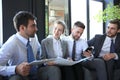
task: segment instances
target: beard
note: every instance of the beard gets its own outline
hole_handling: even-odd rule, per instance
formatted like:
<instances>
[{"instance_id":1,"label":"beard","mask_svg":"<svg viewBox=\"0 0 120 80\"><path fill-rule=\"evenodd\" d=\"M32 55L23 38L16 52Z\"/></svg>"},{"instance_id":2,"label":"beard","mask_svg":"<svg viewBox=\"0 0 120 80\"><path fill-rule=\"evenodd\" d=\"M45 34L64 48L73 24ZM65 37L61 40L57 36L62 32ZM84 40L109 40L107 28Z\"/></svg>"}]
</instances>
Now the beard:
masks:
<instances>
[{"instance_id":1,"label":"beard","mask_svg":"<svg viewBox=\"0 0 120 80\"><path fill-rule=\"evenodd\" d=\"M26 33L27 36L33 38L34 38L36 33L35 32L33 33L29 34L31 33Z\"/></svg>"},{"instance_id":2,"label":"beard","mask_svg":"<svg viewBox=\"0 0 120 80\"><path fill-rule=\"evenodd\" d=\"M111 38L116 36L117 33L113 34L109 32L105 34L107 35L107 36Z\"/></svg>"},{"instance_id":3,"label":"beard","mask_svg":"<svg viewBox=\"0 0 120 80\"><path fill-rule=\"evenodd\" d=\"M74 40L77 40L81 37L74 36L73 37Z\"/></svg>"},{"instance_id":4,"label":"beard","mask_svg":"<svg viewBox=\"0 0 120 80\"><path fill-rule=\"evenodd\" d=\"M30 36L29 34L29 37L34 38L35 36L35 34L31 34Z\"/></svg>"}]
</instances>

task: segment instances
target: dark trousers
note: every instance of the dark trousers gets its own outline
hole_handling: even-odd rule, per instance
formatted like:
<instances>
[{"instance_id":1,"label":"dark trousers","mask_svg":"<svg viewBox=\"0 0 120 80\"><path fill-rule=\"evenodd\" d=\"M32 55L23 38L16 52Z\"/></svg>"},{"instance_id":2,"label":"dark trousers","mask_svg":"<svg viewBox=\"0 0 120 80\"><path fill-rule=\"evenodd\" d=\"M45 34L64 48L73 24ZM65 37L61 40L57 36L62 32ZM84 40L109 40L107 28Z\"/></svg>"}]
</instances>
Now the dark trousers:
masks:
<instances>
[{"instance_id":1,"label":"dark trousers","mask_svg":"<svg viewBox=\"0 0 120 80\"><path fill-rule=\"evenodd\" d=\"M84 74L83 69L81 65L82 64L76 64L72 66L62 66L61 68L62 76L62 80L84 80Z\"/></svg>"},{"instance_id":2,"label":"dark trousers","mask_svg":"<svg viewBox=\"0 0 120 80\"><path fill-rule=\"evenodd\" d=\"M60 67L62 76L62 80L75 80L75 76L73 70L71 66L62 66Z\"/></svg>"},{"instance_id":3,"label":"dark trousers","mask_svg":"<svg viewBox=\"0 0 120 80\"><path fill-rule=\"evenodd\" d=\"M14 75L12 76L11 76L7 79L10 80L37 80L39 79L35 76L37 75L30 75L25 77L18 75Z\"/></svg>"},{"instance_id":4,"label":"dark trousers","mask_svg":"<svg viewBox=\"0 0 120 80\"><path fill-rule=\"evenodd\" d=\"M0 80L5 80L3 76L0 76Z\"/></svg>"},{"instance_id":5,"label":"dark trousers","mask_svg":"<svg viewBox=\"0 0 120 80\"><path fill-rule=\"evenodd\" d=\"M84 67L91 71L91 70L96 72L97 78L97 80L108 80L107 77L107 72L105 63L103 59L99 58L95 58L95 59L84 61L81 63ZM94 78L93 77L93 79L94 79Z\"/></svg>"},{"instance_id":6,"label":"dark trousers","mask_svg":"<svg viewBox=\"0 0 120 80\"><path fill-rule=\"evenodd\" d=\"M82 66L81 63L79 63L72 66L74 72L75 78L77 80L84 80L84 71Z\"/></svg>"},{"instance_id":7,"label":"dark trousers","mask_svg":"<svg viewBox=\"0 0 120 80\"><path fill-rule=\"evenodd\" d=\"M108 80L113 80L114 76L114 63L116 62L112 59L108 61L105 61L107 73Z\"/></svg>"}]
</instances>

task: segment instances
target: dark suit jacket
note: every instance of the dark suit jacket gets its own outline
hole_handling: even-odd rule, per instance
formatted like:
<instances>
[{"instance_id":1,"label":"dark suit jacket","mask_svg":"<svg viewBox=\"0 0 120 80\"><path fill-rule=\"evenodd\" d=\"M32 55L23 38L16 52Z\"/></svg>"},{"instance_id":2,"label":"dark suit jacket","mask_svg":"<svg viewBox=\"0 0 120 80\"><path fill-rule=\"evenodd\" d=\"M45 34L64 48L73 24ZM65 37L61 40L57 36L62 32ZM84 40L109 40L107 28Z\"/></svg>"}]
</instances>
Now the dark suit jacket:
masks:
<instances>
[{"instance_id":1,"label":"dark suit jacket","mask_svg":"<svg viewBox=\"0 0 120 80\"><path fill-rule=\"evenodd\" d=\"M96 36L92 39L88 41L88 45L91 46L95 47L94 48L94 49L93 53L95 58L98 57L104 42L105 38L106 38L106 34L102 35L94 35ZM120 64L120 34L118 33L116 38L115 41L115 53L118 55L119 59L115 62L118 63Z\"/></svg>"},{"instance_id":2,"label":"dark suit jacket","mask_svg":"<svg viewBox=\"0 0 120 80\"><path fill-rule=\"evenodd\" d=\"M45 57L46 58L56 58L57 57L54 52L53 45L53 37L48 37L50 38L46 38L42 40L41 45L42 49L42 53ZM67 44L66 41L62 40L61 41L62 50L63 54L63 58L67 58L68 56Z\"/></svg>"}]
</instances>

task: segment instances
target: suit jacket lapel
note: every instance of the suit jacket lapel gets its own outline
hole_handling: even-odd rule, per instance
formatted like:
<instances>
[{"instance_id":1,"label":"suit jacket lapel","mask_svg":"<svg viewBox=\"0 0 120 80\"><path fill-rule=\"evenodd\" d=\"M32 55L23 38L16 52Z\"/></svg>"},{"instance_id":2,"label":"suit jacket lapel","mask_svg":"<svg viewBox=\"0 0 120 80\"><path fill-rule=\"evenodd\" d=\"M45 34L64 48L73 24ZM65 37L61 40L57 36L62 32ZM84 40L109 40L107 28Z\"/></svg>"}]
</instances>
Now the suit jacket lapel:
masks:
<instances>
[{"instance_id":1,"label":"suit jacket lapel","mask_svg":"<svg viewBox=\"0 0 120 80\"><path fill-rule=\"evenodd\" d=\"M53 38L49 38L48 43L47 41L48 45L47 43L48 48L47 46L49 53L48 51L49 56L54 57L56 56L54 52L53 45Z\"/></svg>"},{"instance_id":2,"label":"suit jacket lapel","mask_svg":"<svg viewBox=\"0 0 120 80\"><path fill-rule=\"evenodd\" d=\"M64 48L64 42L61 40L60 39L61 44L62 54L63 52L63 56L64 58L65 54L64 51L65 53Z\"/></svg>"},{"instance_id":3,"label":"suit jacket lapel","mask_svg":"<svg viewBox=\"0 0 120 80\"><path fill-rule=\"evenodd\" d=\"M96 56L99 56L100 53L105 40L106 36L107 35L102 35L104 36L100 36L98 39L99 44L98 42L97 45Z\"/></svg>"},{"instance_id":4,"label":"suit jacket lapel","mask_svg":"<svg viewBox=\"0 0 120 80\"><path fill-rule=\"evenodd\" d=\"M120 45L120 35L118 34L115 40L115 52L116 50L116 49L120 49L119 47L120 47L119 43Z\"/></svg>"}]
</instances>

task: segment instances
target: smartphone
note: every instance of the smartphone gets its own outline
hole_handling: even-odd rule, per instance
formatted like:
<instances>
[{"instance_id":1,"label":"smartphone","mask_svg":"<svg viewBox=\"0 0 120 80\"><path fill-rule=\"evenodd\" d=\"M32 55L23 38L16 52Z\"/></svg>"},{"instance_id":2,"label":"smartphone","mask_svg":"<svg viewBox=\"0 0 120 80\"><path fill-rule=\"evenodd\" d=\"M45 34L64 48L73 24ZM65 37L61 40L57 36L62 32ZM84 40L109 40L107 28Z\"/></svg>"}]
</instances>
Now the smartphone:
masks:
<instances>
[{"instance_id":1,"label":"smartphone","mask_svg":"<svg viewBox=\"0 0 120 80\"><path fill-rule=\"evenodd\" d=\"M88 47L85 51L89 51L87 50L92 51L93 48L92 47Z\"/></svg>"}]
</instances>

